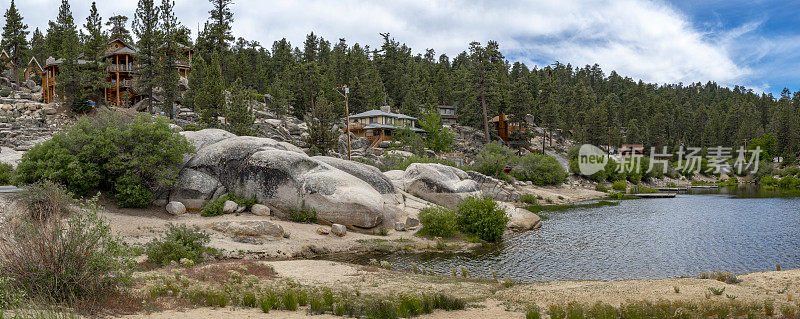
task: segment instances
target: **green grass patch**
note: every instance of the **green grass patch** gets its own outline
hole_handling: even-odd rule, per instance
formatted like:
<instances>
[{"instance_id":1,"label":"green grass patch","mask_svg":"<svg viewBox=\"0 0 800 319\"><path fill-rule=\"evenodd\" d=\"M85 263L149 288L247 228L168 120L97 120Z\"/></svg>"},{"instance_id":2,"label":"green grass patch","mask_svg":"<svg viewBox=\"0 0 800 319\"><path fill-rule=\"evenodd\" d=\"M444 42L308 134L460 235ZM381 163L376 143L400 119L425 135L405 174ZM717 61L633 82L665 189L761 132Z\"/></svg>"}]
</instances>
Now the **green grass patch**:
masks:
<instances>
[{"instance_id":1,"label":"green grass patch","mask_svg":"<svg viewBox=\"0 0 800 319\"><path fill-rule=\"evenodd\" d=\"M535 213L542 212L557 212L580 208L595 208L607 206L615 206L619 205L619 202L609 201L605 200L593 203L579 204L555 205L530 205L525 208L530 211Z\"/></svg>"}]
</instances>

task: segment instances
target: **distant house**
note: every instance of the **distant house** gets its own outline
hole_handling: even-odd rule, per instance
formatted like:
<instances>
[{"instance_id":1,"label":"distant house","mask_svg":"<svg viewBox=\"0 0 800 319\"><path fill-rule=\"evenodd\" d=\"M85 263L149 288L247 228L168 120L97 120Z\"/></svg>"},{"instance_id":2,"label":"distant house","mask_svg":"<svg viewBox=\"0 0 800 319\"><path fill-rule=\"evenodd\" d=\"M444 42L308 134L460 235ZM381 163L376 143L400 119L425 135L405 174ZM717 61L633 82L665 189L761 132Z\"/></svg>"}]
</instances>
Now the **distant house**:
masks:
<instances>
[{"instance_id":1,"label":"distant house","mask_svg":"<svg viewBox=\"0 0 800 319\"><path fill-rule=\"evenodd\" d=\"M26 67L24 71L24 79L25 81L32 80L37 75L41 75L44 71L42 67L38 61L35 57L32 57Z\"/></svg>"},{"instance_id":2,"label":"distant house","mask_svg":"<svg viewBox=\"0 0 800 319\"><path fill-rule=\"evenodd\" d=\"M3 49L0 53L0 60L2 61L6 61L5 65L6 71L5 69L4 75L7 77L12 78L14 77L13 70L13 63L10 59L10 55L8 54L6 50Z\"/></svg>"},{"instance_id":3,"label":"distant house","mask_svg":"<svg viewBox=\"0 0 800 319\"><path fill-rule=\"evenodd\" d=\"M626 156L637 155L643 155L644 153L644 145L642 144L622 144L619 150L620 155L624 157Z\"/></svg>"},{"instance_id":4,"label":"distant house","mask_svg":"<svg viewBox=\"0 0 800 319\"><path fill-rule=\"evenodd\" d=\"M108 65L106 70L107 74L106 80L110 83L104 91L104 99L110 104L118 106L131 105L141 101L143 97L136 87L136 76L135 71L138 67L137 60L137 48L119 39L115 39L109 42L102 58L103 62ZM60 59L54 59L50 57L43 68L42 77L43 96L45 103L51 103L57 97L55 93L56 83L55 79L58 74L58 66L64 61ZM179 48L181 52L180 57L174 62L180 78L187 78L191 64L193 49L181 45ZM88 60L78 59L78 65L87 64Z\"/></svg>"},{"instance_id":5,"label":"distant house","mask_svg":"<svg viewBox=\"0 0 800 319\"><path fill-rule=\"evenodd\" d=\"M408 128L415 132L421 133L425 131L416 127L417 118L397 113L391 113L390 106L383 106L378 110L372 110L350 116L348 125L351 132L358 137L365 137L371 141L371 147L375 147L383 141L391 141L396 130L403 128Z\"/></svg>"},{"instance_id":6,"label":"distant house","mask_svg":"<svg viewBox=\"0 0 800 319\"><path fill-rule=\"evenodd\" d=\"M501 114L496 116L488 122L493 123L498 135L504 142L508 142L513 139L511 134L515 131L519 131L523 132L526 130L525 125L526 121L523 119L517 120L512 117L505 114Z\"/></svg>"},{"instance_id":7,"label":"distant house","mask_svg":"<svg viewBox=\"0 0 800 319\"><path fill-rule=\"evenodd\" d=\"M448 126L457 125L457 119L456 110L455 106L445 105L439 105L435 107L439 113L442 120L442 124Z\"/></svg>"}]
</instances>

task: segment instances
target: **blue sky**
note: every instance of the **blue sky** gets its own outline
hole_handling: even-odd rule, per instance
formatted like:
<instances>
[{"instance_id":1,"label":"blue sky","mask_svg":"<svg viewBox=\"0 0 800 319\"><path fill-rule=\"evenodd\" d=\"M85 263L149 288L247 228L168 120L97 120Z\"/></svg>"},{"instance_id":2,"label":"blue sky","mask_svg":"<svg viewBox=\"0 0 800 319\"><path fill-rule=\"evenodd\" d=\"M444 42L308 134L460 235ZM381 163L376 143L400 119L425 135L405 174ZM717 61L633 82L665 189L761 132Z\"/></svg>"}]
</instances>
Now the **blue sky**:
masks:
<instances>
[{"instance_id":1,"label":"blue sky","mask_svg":"<svg viewBox=\"0 0 800 319\"><path fill-rule=\"evenodd\" d=\"M375 47L381 44L380 32L389 32L399 41L407 44L420 54L429 47L453 57L467 48L470 42L496 40L509 60L540 66L558 61L578 66L597 63L609 74L612 69L624 76L660 84L714 81L726 86L740 85L778 95L784 86L794 91L800 90L800 0L782 1L600 0L370 0L304 0L284 1L234 0L234 35L258 41L266 47L283 37L300 46L306 34L312 31L333 42L345 37L350 45L357 42ZM47 21L55 18L60 0L17 0L17 4L31 29L36 26L45 29ZM206 20L210 6L206 0L176 0L176 12L180 21L194 31ZM137 1L97 0L99 11L104 18L117 14L133 15ZM83 24L91 2L87 0L70 0L77 23Z\"/></svg>"}]
</instances>

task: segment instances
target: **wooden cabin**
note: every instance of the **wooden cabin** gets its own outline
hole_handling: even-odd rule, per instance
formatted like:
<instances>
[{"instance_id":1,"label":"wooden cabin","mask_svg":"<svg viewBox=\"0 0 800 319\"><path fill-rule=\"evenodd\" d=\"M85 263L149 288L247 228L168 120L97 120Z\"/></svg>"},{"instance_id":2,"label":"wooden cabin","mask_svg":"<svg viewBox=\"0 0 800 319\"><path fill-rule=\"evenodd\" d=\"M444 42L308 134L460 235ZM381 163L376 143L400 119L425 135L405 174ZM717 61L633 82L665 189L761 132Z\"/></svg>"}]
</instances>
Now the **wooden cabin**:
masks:
<instances>
[{"instance_id":1,"label":"wooden cabin","mask_svg":"<svg viewBox=\"0 0 800 319\"><path fill-rule=\"evenodd\" d=\"M63 59L54 59L53 57L49 57L46 62L45 66L43 67L42 80L42 91L43 101L46 103L51 103L58 99L58 95L56 89L56 79L59 73L59 66L63 63ZM79 66L87 63L89 61L82 59L78 59L77 62Z\"/></svg>"},{"instance_id":2,"label":"wooden cabin","mask_svg":"<svg viewBox=\"0 0 800 319\"><path fill-rule=\"evenodd\" d=\"M119 39L115 39L109 42L102 58L103 62L107 65L106 72L109 85L104 91L104 98L107 103L117 106L123 106L132 105L144 99L137 89L135 71L138 67L137 58L138 51L135 47ZM42 78L43 96L45 103L52 103L57 97L55 88L56 84L55 80L58 73L58 65L62 62L61 58L57 60L50 57L42 71ZM176 70L182 78L187 78L191 68L193 49L181 45L181 56L176 62ZM79 60L79 64L85 64L86 60Z\"/></svg>"},{"instance_id":3,"label":"wooden cabin","mask_svg":"<svg viewBox=\"0 0 800 319\"><path fill-rule=\"evenodd\" d=\"M620 148L619 149L620 155L624 157L634 155L643 155L644 153L644 145L642 144L622 144Z\"/></svg>"},{"instance_id":4,"label":"wooden cabin","mask_svg":"<svg viewBox=\"0 0 800 319\"><path fill-rule=\"evenodd\" d=\"M350 116L348 125L351 133L359 137L365 137L371 141L371 147L375 147L383 141L389 141L393 140L394 131L403 128L408 128L417 133L424 133L424 130L416 128L417 119L409 116L397 113L391 113L390 106L384 106L377 110L371 110Z\"/></svg>"},{"instance_id":5,"label":"wooden cabin","mask_svg":"<svg viewBox=\"0 0 800 319\"><path fill-rule=\"evenodd\" d=\"M32 57L26 67L23 74L24 75L24 79L25 81L34 80L35 75L39 75L43 74L44 70L38 61L35 57Z\"/></svg>"},{"instance_id":6,"label":"wooden cabin","mask_svg":"<svg viewBox=\"0 0 800 319\"><path fill-rule=\"evenodd\" d=\"M504 142L508 143L512 138L512 133L515 131L519 131L524 132L526 129L525 125L526 121L523 119L518 120L514 118L503 113L491 119L489 122L493 124L499 136Z\"/></svg>"},{"instance_id":7,"label":"wooden cabin","mask_svg":"<svg viewBox=\"0 0 800 319\"><path fill-rule=\"evenodd\" d=\"M450 126L457 124L457 119L456 110L455 106L445 105L437 105L436 108L441 118L443 125Z\"/></svg>"},{"instance_id":8,"label":"wooden cabin","mask_svg":"<svg viewBox=\"0 0 800 319\"><path fill-rule=\"evenodd\" d=\"M0 61L5 61L5 72L3 72L6 77L14 79L13 68L14 66L13 61L10 60L10 56L4 48L0 53Z\"/></svg>"}]
</instances>

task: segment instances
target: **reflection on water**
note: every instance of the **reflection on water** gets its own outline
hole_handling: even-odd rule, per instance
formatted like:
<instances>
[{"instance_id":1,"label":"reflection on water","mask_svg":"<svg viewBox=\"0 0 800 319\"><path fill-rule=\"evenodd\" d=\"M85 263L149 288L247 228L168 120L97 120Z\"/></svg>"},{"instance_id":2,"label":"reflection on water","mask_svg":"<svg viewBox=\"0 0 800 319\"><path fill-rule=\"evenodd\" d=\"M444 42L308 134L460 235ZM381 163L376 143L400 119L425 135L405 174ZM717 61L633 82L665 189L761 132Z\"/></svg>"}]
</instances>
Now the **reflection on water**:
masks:
<instances>
[{"instance_id":1,"label":"reflection on water","mask_svg":"<svg viewBox=\"0 0 800 319\"><path fill-rule=\"evenodd\" d=\"M549 218L539 230L511 235L500 244L473 252L459 254L441 253L340 256L329 257L333 259L365 264L372 258L389 261L394 269L409 269L412 262L432 269L439 274L451 274L454 267L467 266L474 276L490 277L490 268L502 276L525 282L559 280L611 280L664 278L688 275L693 276L705 271L725 270L737 273L774 270L777 263L785 269L800 268L800 198L738 198L749 190L723 190L711 194L693 195L682 194L670 199L646 199L622 201L619 205L548 213Z\"/></svg>"}]
</instances>

